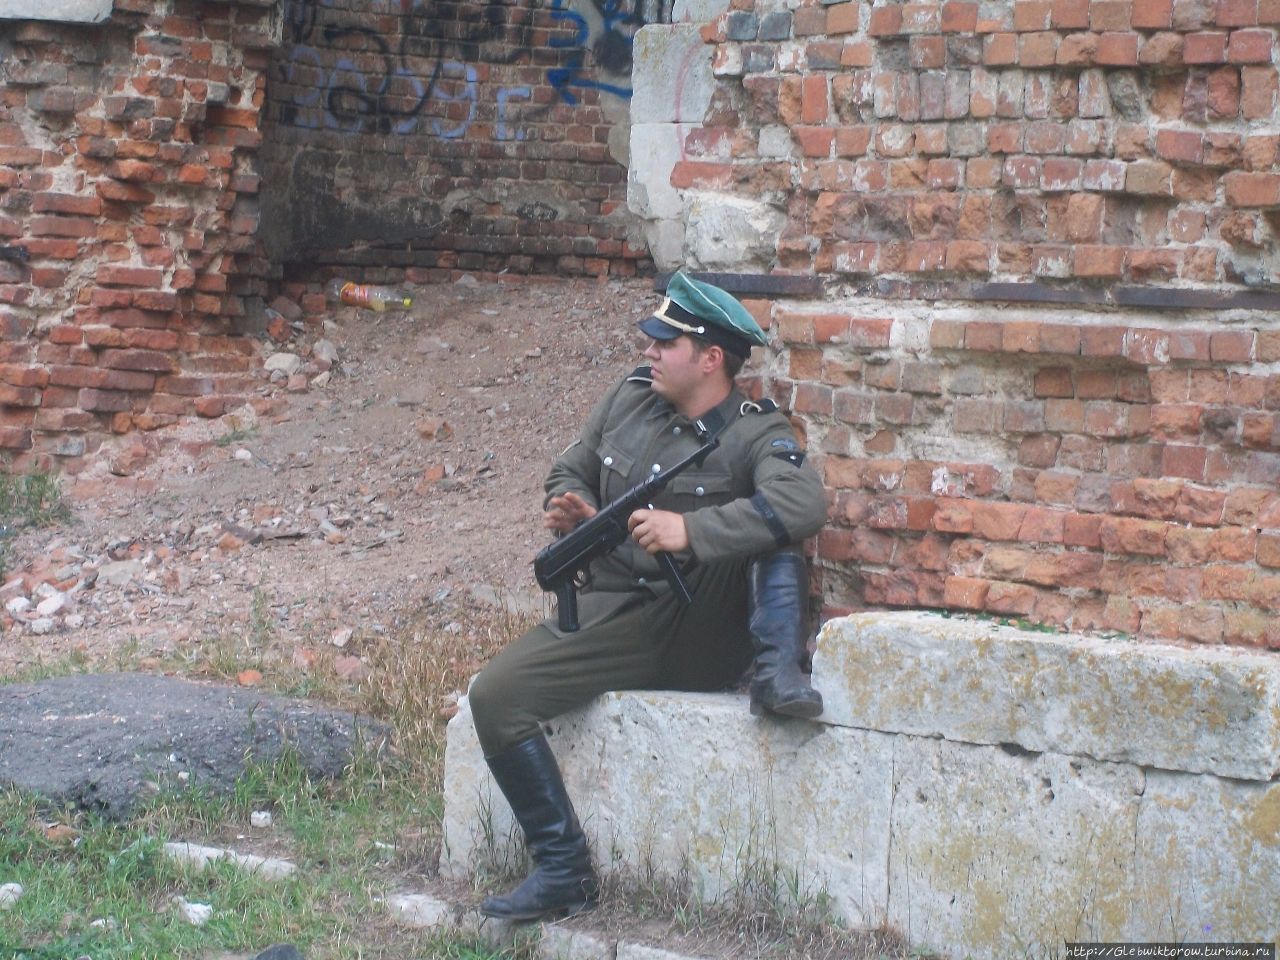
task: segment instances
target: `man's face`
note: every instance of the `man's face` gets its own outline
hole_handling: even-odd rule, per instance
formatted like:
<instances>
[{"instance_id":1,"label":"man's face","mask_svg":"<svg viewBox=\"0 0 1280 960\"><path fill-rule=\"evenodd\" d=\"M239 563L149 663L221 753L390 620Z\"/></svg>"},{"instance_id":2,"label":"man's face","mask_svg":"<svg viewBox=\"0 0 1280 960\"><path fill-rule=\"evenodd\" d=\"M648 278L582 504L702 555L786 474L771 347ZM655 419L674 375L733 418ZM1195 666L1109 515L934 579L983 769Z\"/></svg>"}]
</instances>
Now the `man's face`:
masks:
<instances>
[{"instance_id":1,"label":"man's face","mask_svg":"<svg viewBox=\"0 0 1280 960\"><path fill-rule=\"evenodd\" d=\"M643 354L652 366L652 390L678 408L686 401L692 399L707 375L704 368L706 356L696 350L690 337L682 335L672 340L652 340Z\"/></svg>"}]
</instances>

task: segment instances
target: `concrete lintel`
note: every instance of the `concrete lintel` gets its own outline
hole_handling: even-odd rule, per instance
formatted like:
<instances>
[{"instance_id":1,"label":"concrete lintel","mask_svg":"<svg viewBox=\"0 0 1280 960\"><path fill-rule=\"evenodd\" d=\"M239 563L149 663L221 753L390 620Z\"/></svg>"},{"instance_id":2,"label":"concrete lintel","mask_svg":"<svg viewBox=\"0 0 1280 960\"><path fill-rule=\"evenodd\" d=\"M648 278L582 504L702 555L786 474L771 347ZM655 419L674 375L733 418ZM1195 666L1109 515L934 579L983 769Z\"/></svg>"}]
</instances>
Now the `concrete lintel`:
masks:
<instances>
[{"instance_id":1,"label":"concrete lintel","mask_svg":"<svg viewBox=\"0 0 1280 960\"><path fill-rule=\"evenodd\" d=\"M859 728L1081 756L1171 770L1266 781L1280 774L1280 657L1224 648L1198 648L1023 631L985 621L950 618L923 612L862 613L828 622L820 632L813 676L826 701L823 721Z\"/></svg>"},{"instance_id":2,"label":"concrete lintel","mask_svg":"<svg viewBox=\"0 0 1280 960\"><path fill-rule=\"evenodd\" d=\"M113 10L114 0L5 0L0 5L0 19L32 20L79 23L100 23L109 18Z\"/></svg>"}]
</instances>

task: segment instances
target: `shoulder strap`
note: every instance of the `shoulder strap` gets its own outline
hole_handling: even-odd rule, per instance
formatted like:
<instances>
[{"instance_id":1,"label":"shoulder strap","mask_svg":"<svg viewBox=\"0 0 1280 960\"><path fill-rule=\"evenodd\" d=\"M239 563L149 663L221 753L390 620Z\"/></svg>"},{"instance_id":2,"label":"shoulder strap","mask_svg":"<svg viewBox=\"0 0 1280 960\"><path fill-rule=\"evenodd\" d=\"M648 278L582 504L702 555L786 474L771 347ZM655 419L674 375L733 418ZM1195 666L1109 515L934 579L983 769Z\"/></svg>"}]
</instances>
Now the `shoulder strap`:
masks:
<instances>
[{"instance_id":1,"label":"shoulder strap","mask_svg":"<svg viewBox=\"0 0 1280 960\"><path fill-rule=\"evenodd\" d=\"M652 370L651 366L646 364L637 367L625 378L629 382L639 382L652 383Z\"/></svg>"}]
</instances>

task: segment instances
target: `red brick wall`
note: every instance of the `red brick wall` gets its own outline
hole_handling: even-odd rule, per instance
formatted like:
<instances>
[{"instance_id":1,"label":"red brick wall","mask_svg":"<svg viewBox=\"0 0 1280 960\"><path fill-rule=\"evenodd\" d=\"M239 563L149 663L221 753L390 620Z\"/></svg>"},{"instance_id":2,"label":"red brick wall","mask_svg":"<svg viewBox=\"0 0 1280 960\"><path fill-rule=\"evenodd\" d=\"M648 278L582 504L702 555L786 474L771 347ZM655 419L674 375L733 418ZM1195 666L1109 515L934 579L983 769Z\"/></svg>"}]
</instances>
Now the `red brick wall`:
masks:
<instances>
[{"instance_id":1,"label":"red brick wall","mask_svg":"<svg viewBox=\"0 0 1280 960\"><path fill-rule=\"evenodd\" d=\"M109 430L151 429L187 415L215 416L252 387L253 343L233 334L248 298L261 297L266 267L256 243L258 178L252 158L262 139L257 129L271 29L270 0L199 3L182 0L117 0L109 22L93 26L0 20L0 42L13 49L0 68L0 355L0 446L18 470L34 464L76 470Z\"/></svg>"},{"instance_id":2,"label":"red brick wall","mask_svg":"<svg viewBox=\"0 0 1280 960\"><path fill-rule=\"evenodd\" d=\"M626 209L626 152L632 35L643 22L633 3L541 3L486 0L286 0L285 43L273 58L266 116L264 241L287 275L306 278L317 265L378 280L431 280L459 270L631 275L651 269L646 249L631 242L634 221Z\"/></svg>"},{"instance_id":3,"label":"red brick wall","mask_svg":"<svg viewBox=\"0 0 1280 960\"><path fill-rule=\"evenodd\" d=\"M902 606L985 612L1075 629L1116 631L1146 638L1280 647L1280 187L1275 0L1019 0L1007 3L805 3L790 12L738 0L705 30L721 85L701 139L733 138L733 161L699 156L693 140L672 179L704 192L773 198L791 218L777 245L776 273L826 276L825 295L752 302L776 337L764 387L793 411L828 486L832 522L818 539L816 569L827 611ZM779 126L790 139L790 155L777 147Z\"/></svg>"}]
</instances>

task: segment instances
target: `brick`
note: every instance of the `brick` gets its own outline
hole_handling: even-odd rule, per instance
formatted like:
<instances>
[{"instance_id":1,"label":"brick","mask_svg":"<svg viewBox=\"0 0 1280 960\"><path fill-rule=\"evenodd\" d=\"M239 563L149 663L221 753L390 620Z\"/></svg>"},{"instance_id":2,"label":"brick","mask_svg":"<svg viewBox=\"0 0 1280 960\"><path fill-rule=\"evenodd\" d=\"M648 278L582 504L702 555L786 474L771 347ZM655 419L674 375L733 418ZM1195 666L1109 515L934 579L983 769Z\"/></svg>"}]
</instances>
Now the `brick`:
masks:
<instances>
[{"instance_id":1,"label":"brick","mask_svg":"<svg viewBox=\"0 0 1280 960\"><path fill-rule=\"evenodd\" d=\"M991 585L990 581L974 578L954 576L948 576L944 583L944 604L949 607L973 610L984 610Z\"/></svg>"},{"instance_id":2,"label":"brick","mask_svg":"<svg viewBox=\"0 0 1280 960\"><path fill-rule=\"evenodd\" d=\"M1107 517L1101 521L1099 532L1103 550L1110 554L1131 554L1151 556L1163 556L1166 551L1166 542L1169 526L1163 522L1155 521Z\"/></svg>"},{"instance_id":3,"label":"brick","mask_svg":"<svg viewBox=\"0 0 1280 960\"><path fill-rule=\"evenodd\" d=\"M1243 117L1247 120L1269 119L1274 115L1277 104L1277 95L1280 90L1280 79L1274 67L1246 67L1241 70L1242 82L1241 101L1240 106ZM1234 158L1227 154L1224 158L1224 165L1234 165Z\"/></svg>"},{"instance_id":4,"label":"brick","mask_svg":"<svg viewBox=\"0 0 1280 960\"><path fill-rule=\"evenodd\" d=\"M1235 207L1270 207L1280 205L1280 174L1233 171L1225 175L1223 180L1227 202Z\"/></svg>"},{"instance_id":5,"label":"brick","mask_svg":"<svg viewBox=\"0 0 1280 960\"><path fill-rule=\"evenodd\" d=\"M1219 26L1252 26L1259 22L1258 18L1259 8L1258 0L1217 0L1214 21Z\"/></svg>"},{"instance_id":6,"label":"brick","mask_svg":"<svg viewBox=\"0 0 1280 960\"><path fill-rule=\"evenodd\" d=\"M1183 48L1183 59L1186 64L1192 65L1225 63L1227 58L1226 53L1228 35L1224 32L1201 32L1186 35Z\"/></svg>"},{"instance_id":7,"label":"brick","mask_svg":"<svg viewBox=\"0 0 1280 960\"><path fill-rule=\"evenodd\" d=\"M1168 28L1172 22L1172 13L1173 5L1172 0L1134 0L1131 18L1131 26L1135 29L1141 29L1156 30Z\"/></svg>"},{"instance_id":8,"label":"brick","mask_svg":"<svg viewBox=\"0 0 1280 960\"><path fill-rule=\"evenodd\" d=\"M1084 244L1077 247L1074 252L1073 270L1076 276L1085 277L1117 277L1121 275L1124 259L1124 248Z\"/></svg>"}]
</instances>

